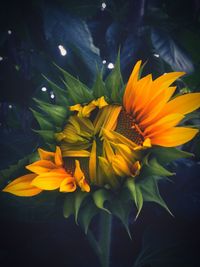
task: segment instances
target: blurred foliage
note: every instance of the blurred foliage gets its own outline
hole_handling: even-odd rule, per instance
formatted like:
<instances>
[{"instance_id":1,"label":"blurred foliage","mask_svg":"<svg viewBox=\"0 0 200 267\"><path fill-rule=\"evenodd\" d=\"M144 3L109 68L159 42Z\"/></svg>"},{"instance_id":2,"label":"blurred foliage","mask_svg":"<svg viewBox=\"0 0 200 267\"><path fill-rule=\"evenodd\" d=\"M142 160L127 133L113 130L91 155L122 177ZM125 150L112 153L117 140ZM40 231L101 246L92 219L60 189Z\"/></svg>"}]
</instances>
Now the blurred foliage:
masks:
<instances>
[{"instance_id":1,"label":"blurred foliage","mask_svg":"<svg viewBox=\"0 0 200 267\"><path fill-rule=\"evenodd\" d=\"M0 101L0 138L1 154L0 169L5 168L30 154L34 153L41 142L40 137L30 129L36 129L38 125L28 107L36 108L32 97L54 104L56 99L51 97L54 90L48 79L62 87L59 72L54 63L76 76L88 86L92 85L96 77L96 70L103 68L104 79L110 71L107 67L110 62L115 63L120 46L120 58L123 80L126 81L135 62L140 59L147 63L144 69L144 74L151 72L155 78L165 72L182 70L187 73L185 77L177 82L177 93L196 92L200 90L200 2L195 0L142 0L128 1L116 0L104 1L107 8L102 8L102 1L98 0L63 0L49 1L45 0L19 1L15 2L9 0L1 2L0 17L0 86L1 90ZM175 166L177 174L172 183L166 181L160 185L161 193L174 214L184 220L198 220L200 215L199 204L200 199L199 190L199 181L196 176L199 171L200 147L200 138L196 137L193 141L184 146L184 150L195 153L196 157L191 161L186 160L176 161ZM19 218L28 220L39 219L57 215L58 205L60 200L56 194L50 199L48 193L41 198L34 198L27 201L8 195L0 195L1 201L2 216L14 218L17 212ZM163 239L159 241L149 236L149 231L159 237L160 233L155 229L149 229L144 236L144 247L137 261L134 266L172 266L174 255L167 252L175 247L167 245L177 241ZM191 118L185 123L199 125L199 115ZM62 56L58 48L61 44L67 51L67 56ZM178 253L179 257L185 253L183 246ZM191 262L185 261L189 266L193 266ZM42 91L41 87L46 87L47 91ZM170 165L173 171L174 166Z\"/></svg>"}]
</instances>

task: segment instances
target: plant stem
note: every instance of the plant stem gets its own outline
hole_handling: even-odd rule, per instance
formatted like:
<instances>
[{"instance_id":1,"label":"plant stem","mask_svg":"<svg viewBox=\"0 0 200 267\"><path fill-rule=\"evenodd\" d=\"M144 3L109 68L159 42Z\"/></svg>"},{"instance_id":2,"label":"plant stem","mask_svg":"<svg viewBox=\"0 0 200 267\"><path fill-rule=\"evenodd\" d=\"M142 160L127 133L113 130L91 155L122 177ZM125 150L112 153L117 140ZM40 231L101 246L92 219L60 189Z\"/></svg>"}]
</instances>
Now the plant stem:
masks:
<instances>
[{"instance_id":1,"label":"plant stem","mask_svg":"<svg viewBox=\"0 0 200 267\"><path fill-rule=\"evenodd\" d=\"M94 237L93 233L89 230L87 236L91 246L98 257L101 265L101 267L109 267L110 263L110 257L111 237L111 233L112 219L112 215L109 214L105 212L101 212L100 216L99 227L99 238L97 242L97 239Z\"/></svg>"},{"instance_id":2,"label":"plant stem","mask_svg":"<svg viewBox=\"0 0 200 267\"><path fill-rule=\"evenodd\" d=\"M112 215L109 214L105 212L102 212L100 216L101 216L100 221L100 230L99 243L101 250L102 254L100 259L102 267L109 267L110 263L110 257L111 241Z\"/></svg>"}]
</instances>

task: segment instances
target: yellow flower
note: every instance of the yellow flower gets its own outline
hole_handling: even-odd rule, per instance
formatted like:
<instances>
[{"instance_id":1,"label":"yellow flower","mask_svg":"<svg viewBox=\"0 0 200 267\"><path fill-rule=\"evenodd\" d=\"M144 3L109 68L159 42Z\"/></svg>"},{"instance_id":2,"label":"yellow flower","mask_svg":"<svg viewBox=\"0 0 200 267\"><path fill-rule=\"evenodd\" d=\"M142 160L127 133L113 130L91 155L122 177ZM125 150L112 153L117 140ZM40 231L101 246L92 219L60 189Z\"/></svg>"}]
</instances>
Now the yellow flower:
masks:
<instances>
[{"instance_id":1,"label":"yellow flower","mask_svg":"<svg viewBox=\"0 0 200 267\"><path fill-rule=\"evenodd\" d=\"M73 107L74 111L79 113L75 115L70 116L69 120L64 128L63 132L57 133L56 137L60 144L63 156L69 158L79 157L81 162L86 157L88 167L84 167L89 174L91 184L100 185L108 184L116 188L120 182L120 177L129 176L134 176L139 173L140 165L137 165L138 155L120 140L117 144L109 142L109 137L108 139L103 131L113 132L117 125L118 117L121 111L122 107L118 105L106 105L98 106L100 110L93 109L94 114L87 117L80 116L79 112L91 104L84 106L78 111L77 105ZM104 103L104 98L102 97L90 103Z\"/></svg>"},{"instance_id":2,"label":"yellow flower","mask_svg":"<svg viewBox=\"0 0 200 267\"><path fill-rule=\"evenodd\" d=\"M139 74L141 63L141 61L138 61L134 68L127 84L123 98L123 108L118 119L118 125L116 129L117 132L125 136L134 142L140 145L146 140L146 144L148 143L153 145L157 145L165 147L173 147L181 145L189 141L198 133L198 129L194 129L185 127L176 127L184 117L184 115L193 111L200 107L200 93L192 93L175 97L171 99L176 89L176 86L170 86L175 80L184 74L184 72L173 72L165 74L152 81L152 75L148 75L139 80Z\"/></svg>"},{"instance_id":3,"label":"yellow flower","mask_svg":"<svg viewBox=\"0 0 200 267\"><path fill-rule=\"evenodd\" d=\"M43 150L39 148L38 151L41 159L25 167L33 173L19 177L7 185L3 190L4 192L8 192L18 196L33 196L39 194L43 190L52 190L59 189L60 192L72 192L76 190L78 185L82 191L90 192L90 188L80 167L80 164L78 160L75 161L75 168L74 172L71 170L66 171L64 165L60 148L56 146L56 152L50 152Z\"/></svg>"}]
</instances>

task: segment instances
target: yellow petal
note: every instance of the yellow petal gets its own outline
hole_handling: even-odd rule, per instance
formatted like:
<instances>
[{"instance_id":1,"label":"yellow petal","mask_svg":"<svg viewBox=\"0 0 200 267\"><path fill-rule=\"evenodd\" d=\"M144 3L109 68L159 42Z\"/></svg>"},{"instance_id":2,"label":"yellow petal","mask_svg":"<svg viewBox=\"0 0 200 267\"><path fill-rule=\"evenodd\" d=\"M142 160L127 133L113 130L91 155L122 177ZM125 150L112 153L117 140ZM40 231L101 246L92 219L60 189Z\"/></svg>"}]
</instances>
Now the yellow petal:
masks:
<instances>
[{"instance_id":1,"label":"yellow petal","mask_svg":"<svg viewBox=\"0 0 200 267\"><path fill-rule=\"evenodd\" d=\"M134 67L127 84L123 98L123 106L126 107L127 105L128 100L129 102L130 96L131 94L132 96L132 92L134 89L135 83L137 82L139 74L139 72L142 61L141 60L137 62Z\"/></svg>"},{"instance_id":2,"label":"yellow petal","mask_svg":"<svg viewBox=\"0 0 200 267\"><path fill-rule=\"evenodd\" d=\"M118 155L117 154L114 158L113 156L112 163L111 162L113 169L116 174L117 175L121 177L122 176L126 176L131 175L130 170L128 164L124 159L122 156Z\"/></svg>"},{"instance_id":3,"label":"yellow petal","mask_svg":"<svg viewBox=\"0 0 200 267\"><path fill-rule=\"evenodd\" d=\"M145 134L145 136L152 137L158 134L158 133L162 133L162 132L167 130L177 125L184 117L184 115L174 113L176 114L171 114L164 117L159 120L153 124L147 127L144 132Z\"/></svg>"},{"instance_id":4,"label":"yellow petal","mask_svg":"<svg viewBox=\"0 0 200 267\"><path fill-rule=\"evenodd\" d=\"M163 92L156 97L155 97L153 101L152 101L143 108L138 114L136 120L139 121L141 126L146 126L150 124L151 124L151 122L161 111L166 105L167 102L171 97L174 93L176 89L176 87L170 87L166 89L162 91Z\"/></svg>"},{"instance_id":5,"label":"yellow petal","mask_svg":"<svg viewBox=\"0 0 200 267\"><path fill-rule=\"evenodd\" d=\"M53 152L46 151L40 148L38 150L39 155L41 160L49 160L53 161L55 153Z\"/></svg>"},{"instance_id":6,"label":"yellow petal","mask_svg":"<svg viewBox=\"0 0 200 267\"><path fill-rule=\"evenodd\" d=\"M179 96L168 102L163 109L162 114L161 112L160 116L164 116L171 113L176 113L187 114L199 108L200 106L200 93L192 93L188 94L184 94L186 95Z\"/></svg>"},{"instance_id":7,"label":"yellow petal","mask_svg":"<svg viewBox=\"0 0 200 267\"><path fill-rule=\"evenodd\" d=\"M96 107L92 102L87 105L83 106L82 110L78 112L78 117L89 117L91 113Z\"/></svg>"},{"instance_id":8,"label":"yellow petal","mask_svg":"<svg viewBox=\"0 0 200 267\"><path fill-rule=\"evenodd\" d=\"M96 100L93 100L92 103L93 104L97 107L99 107L99 109L100 109L108 105L108 104L105 100L104 96L101 97Z\"/></svg>"},{"instance_id":9,"label":"yellow petal","mask_svg":"<svg viewBox=\"0 0 200 267\"><path fill-rule=\"evenodd\" d=\"M62 155L60 147L56 146L55 158L55 162L56 166L60 166L59 167L63 165Z\"/></svg>"},{"instance_id":10,"label":"yellow petal","mask_svg":"<svg viewBox=\"0 0 200 267\"><path fill-rule=\"evenodd\" d=\"M92 182L95 181L96 177L96 142L94 139L93 143L90 156L89 163L89 171L90 179Z\"/></svg>"},{"instance_id":11,"label":"yellow petal","mask_svg":"<svg viewBox=\"0 0 200 267\"><path fill-rule=\"evenodd\" d=\"M72 177L68 177L66 178L61 182L60 187L60 192L74 192L76 190L76 186L75 179Z\"/></svg>"},{"instance_id":12,"label":"yellow petal","mask_svg":"<svg viewBox=\"0 0 200 267\"><path fill-rule=\"evenodd\" d=\"M44 190L54 190L59 188L62 182L66 177L71 176L67 173L66 173L64 169L63 170L59 172L58 170L49 172L48 173L44 173L39 175L34 179L33 180L31 184L33 184L32 185Z\"/></svg>"},{"instance_id":13,"label":"yellow petal","mask_svg":"<svg viewBox=\"0 0 200 267\"><path fill-rule=\"evenodd\" d=\"M16 179L7 185L2 191L7 192L13 194L17 196L28 197L33 196L39 194L42 190L32 185L31 184L32 180L37 176L34 174L27 174Z\"/></svg>"},{"instance_id":14,"label":"yellow petal","mask_svg":"<svg viewBox=\"0 0 200 267\"><path fill-rule=\"evenodd\" d=\"M70 111L80 111L82 108L81 104L77 104L69 107Z\"/></svg>"},{"instance_id":15,"label":"yellow petal","mask_svg":"<svg viewBox=\"0 0 200 267\"><path fill-rule=\"evenodd\" d=\"M90 157L90 152L86 150L66 150L68 151L63 151L63 157Z\"/></svg>"},{"instance_id":16,"label":"yellow petal","mask_svg":"<svg viewBox=\"0 0 200 267\"><path fill-rule=\"evenodd\" d=\"M109 141L105 139L103 142L103 156L107 158L109 163L110 163L115 155L113 150L109 142L107 142Z\"/></svg>"},{"instance_id":17,"label":"yellow petal","mask_svg":"<svg viewBox=\"0 0 200 267\"><path fill-rule=\"evenodd\" d=\"M181 145L191 140L197 134L199 130L197 129L188 128L184 127L175 127L157 136L152 137L151 140L152 144L167 147L173 147Z\"/></svg>"},{"instance_id":18,"label":"yellow petal","mask_svg":"<svg viewBox=\"0 0 200 267\"><path fill-rule=\"evenodd\" d=\"M38 161L37 161L31 164L26 166L26 170L27 169L34 173L39 174L45 173L51 171L51 170L56 168L56 166L52 161L46 160L40 160Z\"/></svg>"},{"instance_id":19,"label":"yellow petal","mask_svg":"<svg viewBox=\"0 0 200 267\"><path fill-rule=\"evenodd\" d=\"M110 131L103 129L103 134L104 138L106 138L111 141L115 143L119 143L118 142L126 145L132 149L135 150L138 146L137 144L133 142L129 139L118 133L114 131Z\"/></svg>"},{"instance_id":20,"label":"yellow petal","mask_svg":"<svg viewBox=\"0 0 200 267\"><path fill-rule=\"evenodd\" d=\"M84 174L81 169L80 164L81 163L77 160L75 160L75 169L74 176L77 184L78 184L82 191L90 192L88 191L90 191L90 187L85 178Z\"/></svg>"}]
</instances>

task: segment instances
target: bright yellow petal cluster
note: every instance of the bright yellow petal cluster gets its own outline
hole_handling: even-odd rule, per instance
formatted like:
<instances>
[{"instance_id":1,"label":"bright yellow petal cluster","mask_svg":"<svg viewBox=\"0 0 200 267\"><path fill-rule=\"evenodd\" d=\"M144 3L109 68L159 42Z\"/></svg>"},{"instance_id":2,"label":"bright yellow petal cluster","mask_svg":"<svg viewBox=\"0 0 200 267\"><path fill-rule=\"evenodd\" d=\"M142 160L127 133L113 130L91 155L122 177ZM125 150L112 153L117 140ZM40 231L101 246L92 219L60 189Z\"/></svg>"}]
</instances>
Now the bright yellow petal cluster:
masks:
<instances>
[{"instance_id":1,"label":"bright yellow petal cluster","mask_svg":"<svg viewBox=\"0 0 200 267\"><path fill-rule=\"evenodd\" d=\"M72 171L66 171L64 167L61 151L59 147L56 147L56 152L50 152L43 150L39 148L38 151L41 159L25 167L33 173L22 176L16 179L7 185L3 190L4 192L8 192L18 196L33 196L39 194L43 190L52 190L59 189L60 192L72 192L76 190L77 186L83 191L89 192L90 188L85 178L83 171L81 170L80 163L77 159L75 162L75 170L72 176Z\"/></svg>"},{"instance_id":2,"label":"bright yellow petal cluster","mask_svg":"<svg viewBox=\"0 0 200 267\"><path fill-rule=\"evenodd\" d=\"M172 97L177 87L171 86L174 81L184 74L184 72L175 72L164 74L153 81L151 75L147 75L141 79L138 78L141 64L141 61L138 61L134 68L127 84L123 98L123 105L126 112L128 114L132 117L133 123L133 131L139 130L144 139L149 139L152 145L157 145L165 147L172 147L181 145L189 141L198 133L198 129L183 127L176 127L185 115L199 108L200 106L200 93L192 93L176 97L171 100Z\"/></svg>"},{"instance_id":3,"label":"bright yellow petal cluster","mask_svg":"<svg viewBox=\"0 0 200 267\"><path fill-rule=\"evenodd\" d=\"M108 105L108 103L106 102L104 97L103 96L101 97L96 100L91 101L89 104L85 105L82 106L81 104L77 104L70 107L70 110L73 111L77 111L77 116L80 117L89 117L92 111L98 107L100 109Z\"/></svg>"}]
</instances>

